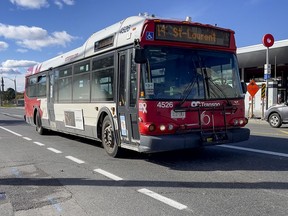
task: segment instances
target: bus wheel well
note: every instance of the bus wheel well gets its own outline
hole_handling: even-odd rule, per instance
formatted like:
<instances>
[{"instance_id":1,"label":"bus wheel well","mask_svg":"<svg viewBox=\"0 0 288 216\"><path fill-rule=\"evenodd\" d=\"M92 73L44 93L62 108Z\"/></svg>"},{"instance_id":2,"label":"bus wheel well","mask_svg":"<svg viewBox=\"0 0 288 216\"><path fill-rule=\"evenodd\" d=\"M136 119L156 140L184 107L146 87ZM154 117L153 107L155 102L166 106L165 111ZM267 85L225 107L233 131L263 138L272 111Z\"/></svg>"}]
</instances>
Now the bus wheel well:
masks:
<instances>
[{"instance_id":1,"label":"bus wheel well","mask_svg":"<svg viewBox=\"0 0 288 216\"><path fill-rule=\"evenodd\" d=\"M97 128L97 137L102 140L102 126L104 119L108 114L105 112L101 113L101 114L98 121Z\"/></svg>"}]
</instances>

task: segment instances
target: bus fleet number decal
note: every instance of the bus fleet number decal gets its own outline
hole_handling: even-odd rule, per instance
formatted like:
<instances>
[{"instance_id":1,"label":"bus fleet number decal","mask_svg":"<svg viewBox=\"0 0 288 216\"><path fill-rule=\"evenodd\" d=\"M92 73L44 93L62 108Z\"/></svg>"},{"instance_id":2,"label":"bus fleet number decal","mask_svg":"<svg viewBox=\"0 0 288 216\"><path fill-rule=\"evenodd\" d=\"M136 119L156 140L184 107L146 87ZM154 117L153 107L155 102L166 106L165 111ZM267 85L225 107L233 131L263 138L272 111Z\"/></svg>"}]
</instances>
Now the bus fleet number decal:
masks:
<instances>
[{"instance_id":1,"label":"bus fleet number decal","mask_svg":"<svg viewBox=\"0 0 288 216\"><path fill-rule=\"evenodd\" d=\"M173 102L158 102L157 105L158 108L173 108Z\"/></svg>"}]
</instances>

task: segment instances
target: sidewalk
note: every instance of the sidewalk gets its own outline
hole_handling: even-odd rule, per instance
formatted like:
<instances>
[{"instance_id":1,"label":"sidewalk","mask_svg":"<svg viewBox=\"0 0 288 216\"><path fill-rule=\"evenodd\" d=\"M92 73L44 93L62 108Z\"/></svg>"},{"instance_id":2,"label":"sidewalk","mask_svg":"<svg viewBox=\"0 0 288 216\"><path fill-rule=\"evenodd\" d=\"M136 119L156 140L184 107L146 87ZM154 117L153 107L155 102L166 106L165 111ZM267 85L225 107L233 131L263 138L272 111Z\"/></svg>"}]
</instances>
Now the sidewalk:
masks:
<instances>
[{"instance_id":1,"label":"sidewalk","mask_svg":"<svg viewBox=\"0 0 288 216\"><path fill-rule=\"evenodd\" d=\"M268 122L260 118L251 118L249 119L248 120L248 125L249 123L253 123L256 124L254 123L263 124L268 124Z\"/></svg>"}]
</instances>

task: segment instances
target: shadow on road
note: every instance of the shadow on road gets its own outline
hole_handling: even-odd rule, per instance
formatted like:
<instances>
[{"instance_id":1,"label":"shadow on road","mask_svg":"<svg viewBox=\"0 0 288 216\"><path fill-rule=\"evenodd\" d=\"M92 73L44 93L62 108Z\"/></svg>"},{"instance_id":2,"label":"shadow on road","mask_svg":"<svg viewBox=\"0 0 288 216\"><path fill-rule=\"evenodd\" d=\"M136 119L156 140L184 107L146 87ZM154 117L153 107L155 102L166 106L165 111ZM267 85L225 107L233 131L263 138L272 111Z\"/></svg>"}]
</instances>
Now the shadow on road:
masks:
<instances>
[{"instance_id":1,"label":"shadow on road","mask_svg":"<svg viewBox=\"0 0 288 216\"><path fill-rule=\"evenodd\" d=\"M24 120L16 119L13 119L9 120L0 120L0 125L3 126L8 126L23 125L27 125L27 124Z\"/></svg>"},{"instance_id":2,"label":"shadow on road","mask_svg":"<svg viewBox=\"0 0 288 216\"><path fill-rule=\"evenodd\" d=\"M59 178L55 179L51 178L5 178L0 180L0 185L5 186L59 186L63 185L92 186L96 186L135 187L158 187L179 188L177 187L186 188L206 188L229 189L271 189L288 190L288 182L208 182L195 182L191 181L187 182L171 181L165 181L129 180L125 180L117 182L110 180L99 180L80 178Z\"/></svg>"}]
</instances>

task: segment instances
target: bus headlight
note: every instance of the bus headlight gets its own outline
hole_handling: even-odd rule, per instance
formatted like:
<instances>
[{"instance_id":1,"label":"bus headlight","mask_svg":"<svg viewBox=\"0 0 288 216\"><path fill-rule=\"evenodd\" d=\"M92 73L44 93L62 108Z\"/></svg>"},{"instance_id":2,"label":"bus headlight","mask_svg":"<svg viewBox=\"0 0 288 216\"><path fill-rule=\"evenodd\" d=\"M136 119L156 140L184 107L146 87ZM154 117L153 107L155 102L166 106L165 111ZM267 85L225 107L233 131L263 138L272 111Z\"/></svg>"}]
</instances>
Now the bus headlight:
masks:
<instances>
[{"instance_id":1,"label":"bus headlight","mask_svg":"<svg viewBox=\"0 0 288 216\"><path fill-rule=\"evenodd\" d=\"M165 131L166 130L166 126L164 125L160 125L160 128L159 126L160 131Z\"/></svg>"},{"instance_id":2,"label":"bus headlight","mask_svg":"<svg viewBox=\"0 0 288 216\"><path fill-rule=\"evenodd\" d=\"M151 124L148 126L148 130L151 132L155 131L156 127L155 124Z\"/></svg>"},{"instance_id":3,"label":"bus headlight","mask_svg":"<svg viewBox=\"0 0 288 216\"><path fill-rule=\"evenodd\" d=\"M168 130L170 130L170 131L174 129L174 126L171 124L168 125Z\"/></svg>"}]
</instances>

